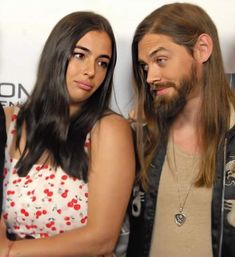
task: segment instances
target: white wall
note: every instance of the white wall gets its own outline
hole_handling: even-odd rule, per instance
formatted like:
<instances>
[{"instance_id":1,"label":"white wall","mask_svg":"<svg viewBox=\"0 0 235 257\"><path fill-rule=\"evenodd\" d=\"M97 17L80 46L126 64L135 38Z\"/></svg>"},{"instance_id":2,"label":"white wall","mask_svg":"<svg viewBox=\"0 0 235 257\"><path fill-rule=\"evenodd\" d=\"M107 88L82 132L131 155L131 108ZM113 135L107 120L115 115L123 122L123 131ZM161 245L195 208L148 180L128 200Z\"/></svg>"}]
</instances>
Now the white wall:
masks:
<instances>
[{"instance_id":1,"label":"white wall","mask_svg":"<svg viewBox=\"0 0 235 257\"><path fill-rule=\"evenodd\" d=\"M114 79L117 101L122 113L126 115L130 108L132 76L131 63L131 42L134 31L139 22L148 14L161 5L176 1L148 0L120 0L118 1L110 0L42 0L38 1L32 0L0 0L0 100L3 106L23 101L26 97L25 91L30 92L34 84L38 61L44 43L52 29L59 19L71 12L81 10L91 10L99 13L103 15L109 20L113 27L116 36L118 49L118 60ZM180 1L194 3L199 5L207 11L214 21L217 27L219 33L226 72L235 74L235 0L217 1L219 0L196 0L194 1ZM113 108L117 108L113 100Z\"/></svg>"}]
</instances>

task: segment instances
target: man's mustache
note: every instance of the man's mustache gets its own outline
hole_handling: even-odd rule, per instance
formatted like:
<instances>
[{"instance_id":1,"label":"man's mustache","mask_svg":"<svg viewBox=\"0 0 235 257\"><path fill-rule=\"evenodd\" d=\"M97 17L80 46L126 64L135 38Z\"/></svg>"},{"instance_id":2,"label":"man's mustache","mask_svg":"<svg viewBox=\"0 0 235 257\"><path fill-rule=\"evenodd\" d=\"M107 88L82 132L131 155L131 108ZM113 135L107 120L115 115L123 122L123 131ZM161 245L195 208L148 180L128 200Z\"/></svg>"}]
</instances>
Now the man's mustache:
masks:
<instances>
[{"instance_id":1,"label":"man's mustache","mask_svg":"<svg viewBox=\"0 0 235 257\"><path fill-rule=\"evenodd\" d=\"M154 83L150 84L150 89L151 91L155 91L165 88L173 87L173 88L177 89L176 84L173 82L164 82L160 83Z\"/></svg>"}]
</instances>

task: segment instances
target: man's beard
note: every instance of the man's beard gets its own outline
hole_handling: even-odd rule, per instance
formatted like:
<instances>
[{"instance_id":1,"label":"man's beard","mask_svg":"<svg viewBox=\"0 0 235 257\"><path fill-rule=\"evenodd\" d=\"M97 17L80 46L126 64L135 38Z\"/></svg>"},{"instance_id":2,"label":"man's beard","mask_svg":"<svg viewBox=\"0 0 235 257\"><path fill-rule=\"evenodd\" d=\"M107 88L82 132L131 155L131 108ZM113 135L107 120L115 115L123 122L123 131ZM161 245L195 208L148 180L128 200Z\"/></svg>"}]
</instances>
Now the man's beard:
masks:
<instances>
[{"instance_id":1,"label":"man's beard","mask_svg":"<svg viewBox=\"0 0 235 257\"><path fill-rule=\"evenodd\" d=\"M162 83L158 83L152 86L152 92L154 104L154 111L156 115L159 122L167 123L173 121L177 116L183 109L184 108L187 101L187 98L192 91L198 84L198 79L196 74L196 70L194 65L192 65L191 72L189 75L182 78L178 86L174 83L172 82ZM174 94L170 96L166 95L156 95L156 91L154 91L158 88L168 88L166 87L171 87L175 90Z\"/></svg>"}]
</instances>

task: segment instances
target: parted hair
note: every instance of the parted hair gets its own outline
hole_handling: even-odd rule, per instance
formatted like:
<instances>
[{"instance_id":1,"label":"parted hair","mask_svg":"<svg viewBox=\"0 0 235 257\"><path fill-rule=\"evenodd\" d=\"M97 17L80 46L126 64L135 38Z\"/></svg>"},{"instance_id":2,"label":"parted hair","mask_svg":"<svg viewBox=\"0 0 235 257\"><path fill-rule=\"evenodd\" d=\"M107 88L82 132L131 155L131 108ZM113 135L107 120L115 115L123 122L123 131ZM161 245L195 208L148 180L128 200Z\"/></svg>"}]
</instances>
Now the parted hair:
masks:
<instances>
[{"instance_id":1,"label":"parted hair","mask_svg":"<svg viewBox=\"0 0 235 257\"><path fill-rule=\"evenodd\" d=\"M116 62L116 44L114 35L110 24L107 19L100 15L92 12L84 11L69 13L57 23L51 32L44 46L40 59L35 86L30 96L20 109L17 119L16 128L16 147L19 147L20 140L22 135L22 129L26 128L26 143L16 167L20 176L26 176L33 165L37 163L41 156L46 153L48 159L52 160L53 166L57 167L59 166L70 175L87 181L88 175L88 158L84 148L85 141L87 134L98 120L108 112L112 92L113 74ZM69 112L69 96L66 85L66 74L68 63L73 53L76 44L88 31L101 31L107 33L112 43L112 56L108 67L106 76L101 86L89 97L76 114L70 117Z\"/></svg>"},{"instance_id":2,"label":"parted hair","mask_svg":"<svg viewBox=\"0 0 235 257\"><path fill-rule=\"evenodd\" d=\"M152 99L148 85L147 85L144 72L138 62L138 45L141 39L148 33L159 34L169 36L175 43L185 47L193 57L193 49L199 36L203 33L209 34L213 42L213 50L211 56L204 64L203 69L201 117L199 123L201 133L200 140L202 144L202 149L200 171L198 176L195 181L195 186L212 186L215 176L216 154L224 139L225 134L229 127L230 113L230 107L235 105L235 100L234 95L230 87L224 70L222 57L217 30L215 24L206 12L199 6L187 3L171 3L163 6L155 10L146 17L138 26L135 32L132 43L132 50L133 70L136 83L135 84L138 102L137 113L137 140L138 152L141 165L140 177L145 189L147 187L148 179L148 168L159 145L162 138L166 138L162 135L165 128L161 129L161 121L156 121L155 115L152 106ZM146 135L143 137L142 122L142 117L145 117L147 124Z\"/></svg>"}]
</instances>

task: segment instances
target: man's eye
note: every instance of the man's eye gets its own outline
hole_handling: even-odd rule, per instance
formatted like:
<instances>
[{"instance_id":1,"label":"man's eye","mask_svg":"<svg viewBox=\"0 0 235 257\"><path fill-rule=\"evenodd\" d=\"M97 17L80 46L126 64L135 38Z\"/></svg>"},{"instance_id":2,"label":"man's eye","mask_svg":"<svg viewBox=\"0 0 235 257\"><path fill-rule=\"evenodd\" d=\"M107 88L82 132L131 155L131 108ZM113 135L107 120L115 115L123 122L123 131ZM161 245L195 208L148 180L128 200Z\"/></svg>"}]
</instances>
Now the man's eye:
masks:
<instances>
[{"instance_id":1,"label":"man's eye","mask_svg":"<svg viewBox=\"0 0 235 257\"><path fill-rule=\"evenodd\" d=\"M141 69L141 70L146 71L148 71L148 65L143 63L140 63L139 65Z\"/></svg>"},{"instance_id":2,"label":"man's eye","mask_svg":"<svg viewBox=\"0 0 235 257\"><path fill-rule=\"evenodd\" d=\"M165 64L167 60L167 59L162 57L158 57L157 59L156 57L156 62L161 65Z\"/></svg>"}]
</instances>

